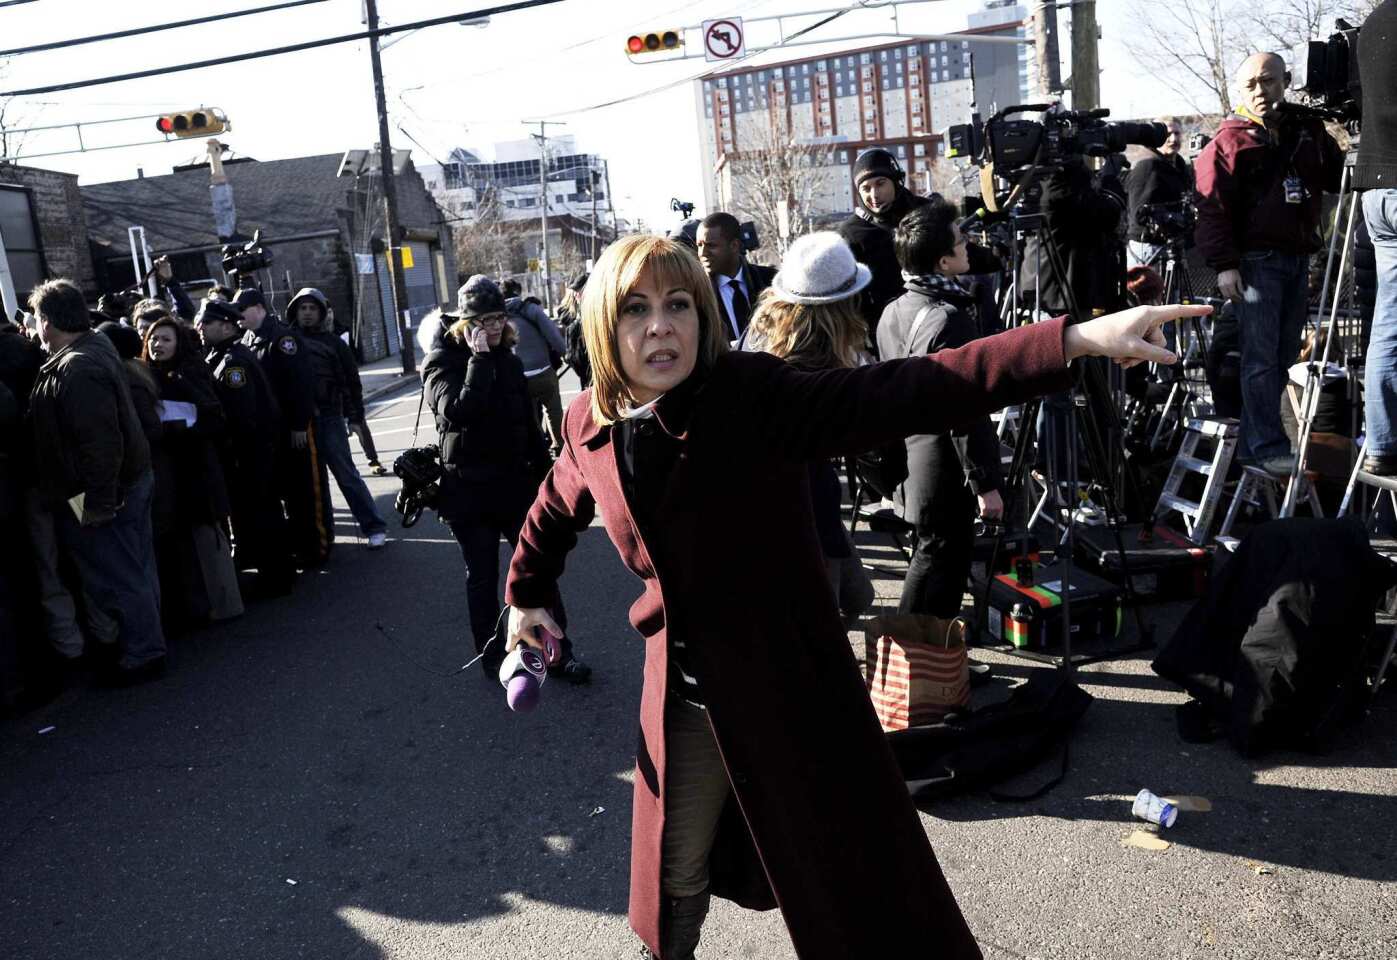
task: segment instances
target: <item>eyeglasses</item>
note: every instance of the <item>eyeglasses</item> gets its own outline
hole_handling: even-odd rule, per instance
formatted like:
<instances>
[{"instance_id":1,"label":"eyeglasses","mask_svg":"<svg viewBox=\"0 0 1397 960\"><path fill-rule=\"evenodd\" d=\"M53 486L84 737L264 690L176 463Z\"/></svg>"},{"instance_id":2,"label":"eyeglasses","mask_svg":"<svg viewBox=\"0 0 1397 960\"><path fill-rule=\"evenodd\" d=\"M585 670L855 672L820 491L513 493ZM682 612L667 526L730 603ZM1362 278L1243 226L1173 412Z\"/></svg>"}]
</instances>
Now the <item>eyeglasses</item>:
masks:
<instances>
[{"instance_id":1,"label":"eyeglasses","mask_svg":"<svg viewBox=\"0 0 1397 960\"><path fill-rule=\"evenodd\" d=\"M503 317L499 315L491 315L483 317L473 318L472 323L478 326L484 327L491 326L502 326L505 322Z\"/></svg>"}]
</instances>

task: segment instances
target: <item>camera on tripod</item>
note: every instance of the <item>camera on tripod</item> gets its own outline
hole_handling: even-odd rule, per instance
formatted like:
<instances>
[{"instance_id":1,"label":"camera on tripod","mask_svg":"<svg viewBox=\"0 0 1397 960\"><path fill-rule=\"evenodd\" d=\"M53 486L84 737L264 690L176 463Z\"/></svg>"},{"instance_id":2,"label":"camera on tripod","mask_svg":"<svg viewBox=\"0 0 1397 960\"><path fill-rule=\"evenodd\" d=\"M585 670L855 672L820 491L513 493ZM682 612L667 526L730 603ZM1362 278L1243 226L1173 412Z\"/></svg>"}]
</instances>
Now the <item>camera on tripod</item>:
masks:
<instances>
[{"instance_id":1,"label":"camera on tripod","mask_svg":"<svg viewBox=\"0 0 1397 960\"><path fill-rule=\"evenodd\" d=\"M232 243L222 246L221 268L226 273L239 279L240 286L243 278L249 277L258 270L268 268L274 260L271 252L262 246L260 230L257 230L246 244L240 246Z\"/></svg>"},{"instance_id":2,"label":"camera on tripod","mask_svg":"<svg viewBox=\"0 0 1397 960\"><path fill-rule=\"evenodd\" d=\"M1335 32L1326 40L1309 40L1305 84L1299 89L1318 102L1318 106L1337 115L1331 119L1354 121L1360 119L1361 91L1358 57L1361 28L1353 26L1342 18L1337 18Z\"/></svg>"},{"instance_id":3,"label":"camera on tripod","mask_svg":"<svg viewBox=\"0 0 1397 960\"><path fill-rule=\"evenodd\" d=\"M1120 152L1129 144L1159 148L1167 137L1167 128L1161 123L1106 122L1110 109L1103 108L1087 111L1065 111L1058 103L1017 105L1005 108L982 123L978 115L973 116L970 123L949 126L947 155L954 158L967 157L984 166L992 166L994 174L1012 182L1032 168L1058 164L1070 157L1089 156L1098 157ZM1025 113L1040 113L1042 119L1010 118Z\"/></svg>"},{"instance_id":4,"label":"camera on tripod","mask_svg":"<svg viewBox=\"0 0 1397 960\"><path fill-rule=\"evenodd\" d=\"M402 488L396 498L394 504L401 516L403 528L412 527L420 518L422 512L428 508L436 509L439 501L440 491L439 481L443 473L440 457L440 448L435 445L407 449L394 460L393 471L403 482Z\"/></svg>"},{"instance_id":5,"label":"camera on tripod","mask_svg":"<svg viewBox=\"0 0 1397 960\"><path fill-rule=\"evenodd\" d=\"M1197 218L1196 206L1188 198L1166 203L1141 204L1136 212L1136 220L1146 243L1162 245L1192 236Z\"/></svg>"}]
</instances>

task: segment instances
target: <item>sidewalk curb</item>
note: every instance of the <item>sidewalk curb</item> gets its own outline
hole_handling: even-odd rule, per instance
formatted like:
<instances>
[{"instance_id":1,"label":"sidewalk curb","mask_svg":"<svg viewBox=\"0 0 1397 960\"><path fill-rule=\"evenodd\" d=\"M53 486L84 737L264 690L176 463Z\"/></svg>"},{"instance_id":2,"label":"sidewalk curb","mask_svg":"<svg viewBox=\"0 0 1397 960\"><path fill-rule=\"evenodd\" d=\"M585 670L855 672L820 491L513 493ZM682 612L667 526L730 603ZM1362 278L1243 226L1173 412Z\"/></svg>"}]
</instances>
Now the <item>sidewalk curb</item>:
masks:
<instances>
[{"instance_id":1,"label":"sidewalk curb","mask_svg":"<svg viewBox=\"0 0 1397 960\"><path fill-rule=\"evenodd\" d=\"M363 401L367 403L380 399L399 390L406 385L419 382L417 376L400 373L392 377L388 382L370 389L366 389L363 394Z\"/></svg>"}]
</instances>

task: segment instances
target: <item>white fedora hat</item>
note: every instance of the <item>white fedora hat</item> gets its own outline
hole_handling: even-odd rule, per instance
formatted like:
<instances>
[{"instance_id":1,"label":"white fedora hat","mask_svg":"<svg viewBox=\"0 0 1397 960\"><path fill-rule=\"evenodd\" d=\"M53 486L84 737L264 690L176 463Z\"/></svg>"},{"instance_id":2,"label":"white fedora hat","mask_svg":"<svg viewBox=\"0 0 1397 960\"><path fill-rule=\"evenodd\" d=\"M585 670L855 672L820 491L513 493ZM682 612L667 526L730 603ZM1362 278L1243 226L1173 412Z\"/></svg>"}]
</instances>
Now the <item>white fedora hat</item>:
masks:
<instances>
[{"instance_id":1,"label":"white fedora hat","mask_svg":"<svg viewBox=\"0 0 1397 960\"><path fill-rule=\"evenodd\" d=\"M788 248L779 271L772 282L773 296L783 301L800 304L825 304L847 299L862 291L871 282L871 272L868 267L858 262L842 237L834 231L820 231L800 237Z\"/></svg>"}]
</instances>

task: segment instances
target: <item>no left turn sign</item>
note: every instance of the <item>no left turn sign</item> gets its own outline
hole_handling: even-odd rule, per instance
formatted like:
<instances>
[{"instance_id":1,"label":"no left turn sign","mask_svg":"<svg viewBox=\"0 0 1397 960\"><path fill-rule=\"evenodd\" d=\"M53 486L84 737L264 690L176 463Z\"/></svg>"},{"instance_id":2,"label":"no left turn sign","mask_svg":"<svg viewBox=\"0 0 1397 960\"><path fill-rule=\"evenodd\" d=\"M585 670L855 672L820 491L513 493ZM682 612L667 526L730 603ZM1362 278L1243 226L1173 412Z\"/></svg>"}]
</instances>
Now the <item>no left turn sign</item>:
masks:
<instances>
[{"instance_id":1,"label":"no left turn sign","mask_svg":"<svg viewBox=\"0 0 1397 960\"><path fill-rule=\"evenodd\" d=\"M702 25L706 60L710 62L734 59L742 56L745 52L745 44L741 17L730 17L719 19L704 21Z\"/></svg>"}]
</instances>

